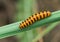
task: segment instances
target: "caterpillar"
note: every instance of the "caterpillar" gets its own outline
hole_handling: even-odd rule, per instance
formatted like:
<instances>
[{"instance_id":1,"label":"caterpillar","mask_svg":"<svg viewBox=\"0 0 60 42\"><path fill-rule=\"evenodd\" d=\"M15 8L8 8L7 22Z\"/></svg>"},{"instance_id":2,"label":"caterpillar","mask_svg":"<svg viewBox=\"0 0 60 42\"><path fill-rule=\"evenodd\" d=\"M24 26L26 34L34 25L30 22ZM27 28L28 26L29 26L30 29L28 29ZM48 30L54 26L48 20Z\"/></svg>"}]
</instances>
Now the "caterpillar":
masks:
<instances>
[{"instance_id":1,"label":"caterpillar","mask_svg":"<svg viewBox=\"0 0 60 42\"><path fill-rule=\"evenodd\" d=\"M21 30L22 28L23 30L23 28L28 26L32 24L37 21L50 16L51 14L51 12L49 11L43 11L45 12L40 12L35 14L31 16L23 22L22 23L21 22L19 26Z\"/></svg>"}]
</instances>

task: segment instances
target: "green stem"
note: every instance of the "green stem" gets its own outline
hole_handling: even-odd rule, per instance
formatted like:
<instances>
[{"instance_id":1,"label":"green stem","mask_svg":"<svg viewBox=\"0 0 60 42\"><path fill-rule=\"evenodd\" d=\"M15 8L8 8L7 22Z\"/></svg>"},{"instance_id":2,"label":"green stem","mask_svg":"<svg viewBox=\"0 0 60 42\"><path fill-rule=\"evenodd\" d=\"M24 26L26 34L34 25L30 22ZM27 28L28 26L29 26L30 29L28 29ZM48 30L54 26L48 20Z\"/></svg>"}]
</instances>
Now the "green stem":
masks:
<instances>
[{"instance_id":1,"label":"green stem","mask_svg":"<svg viewBox=\"0 0 60 42\"><path fill-rule=\"evenodd\" d=\"M36 42L37 41L47 34L54 29L55 26L58 25L59 22L55 22L57 23L53 23L46 28L42 33L38 34L38 36L31 42Z\"/></svg>"},{"instance_id":2,"label":"green stem","mask_svg":"<svg viewBox=\"0 0 60 42\"><path fill-rule=\"evenodd\" d=\"M12 24L0 27L0 39L7 37L12 36L20 32L19 27L19 23L21 22L16 22L18 23L12 23Z\"/></svg>"},{"instance_id":3,"label":"green stem","mask_svg":"<svg viewBox=\"0 0 60 42\"><path fill-rule=\"evenodd\" d=\"M23 14L25 20L27 18L31 15L32 11L32 6L33 0L24 0L24 16ZM24 34L24 39L23 37L22 42L31 42L31 41L33 37L33 34L31 29L30 31L26 31ZM29 37L29 35L30 35L30 36Z\"/></svg>"},{"instance_id":4,"label":"green stem","mask_svg":"<svg viewBox=\"0 0 60 42\"><path fill-rule=\"evenodd\" d=\"M60 20L60 11L55 11L57 12L52 12L52 15L49 17L36 22L26 28L25 27L22 31L19 27L19 23L20 25L21 21L19 22L13 23L12 24L0 27L0 39L11 36L16 35L18 33L29 30L35 28L39 26L45 25L45 24L53 22L58 21Z\"/></svg>"}]
</instances>

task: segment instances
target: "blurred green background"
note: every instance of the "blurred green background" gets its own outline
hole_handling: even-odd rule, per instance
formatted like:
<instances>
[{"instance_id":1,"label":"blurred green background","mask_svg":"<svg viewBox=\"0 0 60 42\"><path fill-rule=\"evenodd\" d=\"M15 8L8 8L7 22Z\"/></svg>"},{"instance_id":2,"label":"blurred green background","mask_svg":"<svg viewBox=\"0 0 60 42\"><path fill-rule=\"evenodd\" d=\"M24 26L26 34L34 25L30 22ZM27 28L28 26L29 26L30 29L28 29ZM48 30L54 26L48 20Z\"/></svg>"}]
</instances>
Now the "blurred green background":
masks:
<instances>
[{"instance_id":1,"label":"blurred green background","mask_svg":"<svg viewBox=\"0 0 60 42\"><path fill-rule=\"evenodd\" d=\"M59 10L60 10L60 0L1 0L0 3L0 26L5 26L3 25L9 24L15 22L24 20L33 14L38 12L42 11L46 10L44 11L48 10L52 12ZM41 27L36 28L38 29L33 29L28 31L22 32L18 34L15 36L10 37L6 38L0 40L0 42L36 42L34 41L39 42L60 42L60 24L59 23L57 24L52 24L50 25L48 24ZM41 35L45 35L41 33L46 30L48 29L46 28L56 28L54 29L46 35L43 37L39 36Z\"/></svg>"}]
</instances>

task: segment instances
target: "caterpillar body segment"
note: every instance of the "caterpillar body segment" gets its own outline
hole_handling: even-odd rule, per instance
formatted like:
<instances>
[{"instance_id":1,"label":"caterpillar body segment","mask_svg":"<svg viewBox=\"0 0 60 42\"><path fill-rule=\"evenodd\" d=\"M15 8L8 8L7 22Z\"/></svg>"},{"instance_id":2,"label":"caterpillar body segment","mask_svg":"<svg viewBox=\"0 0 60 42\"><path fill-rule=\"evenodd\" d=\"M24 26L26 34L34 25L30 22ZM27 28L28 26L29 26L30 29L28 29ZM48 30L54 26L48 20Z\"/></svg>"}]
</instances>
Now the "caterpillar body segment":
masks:
<instances>
[{"instance_id":1,"label":"caterpillar body segment","mask_svg":"<svg viewBox=\"0 0 60 42\"><path fill-rule=\"evenodd\" d=\"M51 15L50 11L45 11L43 12L37 13L31 16L19 25L20 29L22 29L32 24L37 21L50 16Z\"/></svg>"}]
</instances>

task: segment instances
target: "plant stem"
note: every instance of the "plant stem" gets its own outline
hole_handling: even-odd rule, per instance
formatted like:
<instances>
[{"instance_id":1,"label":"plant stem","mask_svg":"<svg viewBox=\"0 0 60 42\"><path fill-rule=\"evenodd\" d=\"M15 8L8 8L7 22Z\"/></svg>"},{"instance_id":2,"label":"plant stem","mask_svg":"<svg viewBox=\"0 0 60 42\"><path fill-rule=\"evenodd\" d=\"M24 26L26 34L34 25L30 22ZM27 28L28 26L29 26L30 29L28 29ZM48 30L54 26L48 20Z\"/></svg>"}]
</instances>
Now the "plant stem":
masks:
<instances>
[{"instance_id":1,"label":"plant stem","mask_svg":"<svg viewBox=\"0 0 60 42\"><path fill-rule=\"evenodd\" d=\"M22 21L14 23L4 26L0 27L0 39L11 36L16 35L18 33L32 29L43 25L57 21L59 21L60 19L60 11L55 11L57 12L52 12L51 16L49 17L36 22L26 28L25 27L22 31L19 27L19 25L21 22Z\"/></svg>"},{"instance_id":2,"label":"plant stem","mask_svg":"<svg viewBox=\"0 0 60 42\"><path fill-rule=\"evenodd\" d=\"M46 28L42 33L38 34L38 36L33 40L32 41L32 42L36 42L37 41L47 34L54 29L55 26L58 25L59 22L55 22L57 23L53 23Z\"/></svg>"}]
</instances>

